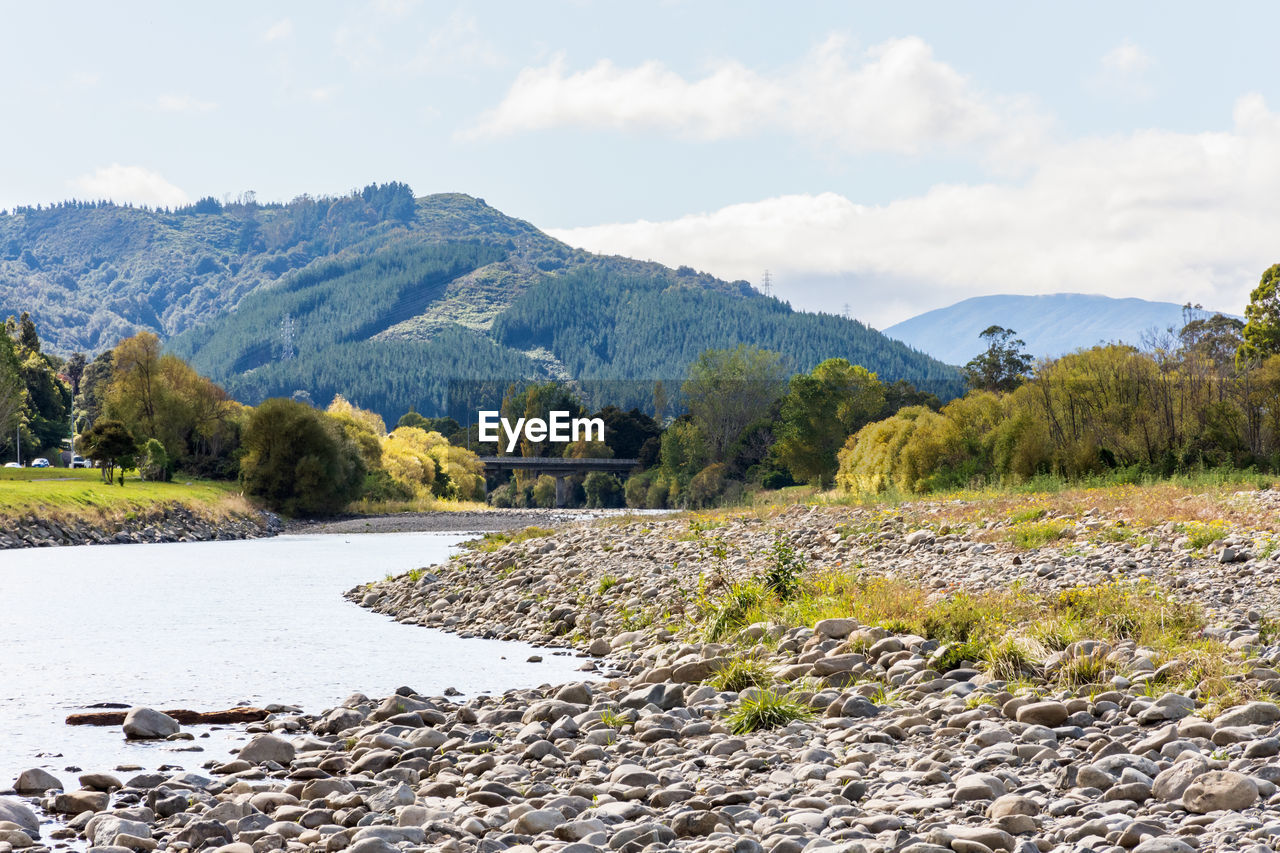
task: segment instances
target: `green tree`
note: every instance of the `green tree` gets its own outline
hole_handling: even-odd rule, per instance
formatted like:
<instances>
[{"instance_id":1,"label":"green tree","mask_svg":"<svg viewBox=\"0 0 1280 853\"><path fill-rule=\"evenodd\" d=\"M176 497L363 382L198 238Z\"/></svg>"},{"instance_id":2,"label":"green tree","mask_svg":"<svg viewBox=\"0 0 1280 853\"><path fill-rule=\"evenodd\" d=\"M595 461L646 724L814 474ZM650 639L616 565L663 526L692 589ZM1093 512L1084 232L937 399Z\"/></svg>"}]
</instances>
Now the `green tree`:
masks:
<instances>
[{"instance_id":1,"label":"green tree","mask_svg":"<svg viewBox=\"0 0 1280 853\"><path fill-rule=\"evenodd\" d=\"M964 367L966 378L971 388L992 391L1012 391L1024 382L1033 362L1033 357L1024 351L1025 341L1015 338L1016 332L997 325L991 325L979 335L988 342L987 350L970 360Z\"/></svg>"},{"instance_id":2,"label":"green tree","mask_svg":"<svg viewBox=\"0 0 1280 853\"><path fill-rule=\"evenodd\" d=\"M722 461L728 448L737 440L741 433L778 399L786 390L786 373L780 354L741 344L734 349L703 351L689 368L688 377L681 387L691 417L701 433L712 461Z\"/></svg>"},{"instance_id":3,"label":"green tree","mask_svg":"<svg viewBox=\"0 0 1280 853\"><path fill-rule=\"evenodd\" d=\"M158 439L150 438L143 445L138 464L139 474L143 480L161 482L170 480L172 476L172 469L170 460L163 444Z\"/></svg>"},{"instance_id":4,"label":"green tree","mask_svg":"<svg viewBox=\"0 0 1280 853\"><path fill-rule=\"evenodd\" d=\"M20 370L20 366L13 342L4 327L0 326L0 446L8 446L15 437L15 429L22 415L26 402L27 391Z\"/></svg>"},{"instance_id":5,"label":"green tree","mask_svg":"<svg viewBox=\"0 0 1280 853\"><path fill-rule=\"evenodd\" d=\"M1237 352L1237 361L1260 361L1272 355L1280 354L1280 264L1274 264L1264 272L1257 287L1252 291L1249 304L1245 310L1246 323L1242 331L1243 340Z\"/></svg>"},{"instance_id":6,"label":"green tree","mask_svg":"<svg viewBox=\"0 0 1280 853\"><path fill-rule=\"evenodd\" d=\"M104 481L110 483L113 479L115 468L119 467L122 471L133 466L138 447L135 440L123 423L112 419L100 419L81 439L80 448L84 456L95 461L101 469Z\"/></svg>"},{"instance_id":7,"label":"green tree","mask_svg":"<svg viewBox=\"0 0 1280 853\"><path fill-rule=\"evenodd\" d=\"M333 514L359 495L366 474L359 451L334 419L304 404L277 397L264 402L252 412L244 431L245 455L241 464L241 477L247 494L260 499L269 507L289 515L313 516Z\"/></svg>"},{"instance_id":8,"label":"green tree","mask_svg":"<svg viewBox=\"0 0 1280 853\"><path fill-rule=\"evenodd\" d=\"M793 376L782 404L780 438L774 449L779 458L797 482L812 482L820 486L831 481L837 470L836 455L847 439L880 412L885 402L884 390L876 375L840 357L822 362L810 373Z\"/></svg>"}]
</instances>

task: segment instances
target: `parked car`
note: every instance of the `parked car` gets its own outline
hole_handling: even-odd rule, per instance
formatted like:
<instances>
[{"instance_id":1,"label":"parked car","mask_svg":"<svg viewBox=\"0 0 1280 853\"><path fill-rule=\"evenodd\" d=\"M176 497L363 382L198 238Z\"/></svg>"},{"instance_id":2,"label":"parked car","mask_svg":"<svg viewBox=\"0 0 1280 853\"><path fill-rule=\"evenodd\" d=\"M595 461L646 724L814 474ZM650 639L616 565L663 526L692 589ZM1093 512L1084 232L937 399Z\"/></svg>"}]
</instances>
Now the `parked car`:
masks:
<instances>
[{"instance_id":1,"label":"parked car","mask_svg":"<svg viewBox=\"0 0 1280 853\"><path fill-rule=\"evenodd\" d=\"M52 467L50 461L46 458L40 457L32 460L30 467L35 468L47 468Z\"/></svg>"},{"instance_id":2,"label":"parked car","mask_svg":"<svg viewBox=\"0 0 1280 853\"><path fill-rule=\"evenodd\" d=\"M9 462L4 465L5 468L20 468L24 467L20 463L14 462Z\"/></svg>"},{"instance_id":3,"label":"parked car","mask_svg":"<svg viewBox=\"0 0 1280 853\"><path fill-rule=\"evenodd\" d=\"M92 467L91 462L80 455L73 455L69 465L70 468L88 468Z\"/></svg>"}]
</instances>

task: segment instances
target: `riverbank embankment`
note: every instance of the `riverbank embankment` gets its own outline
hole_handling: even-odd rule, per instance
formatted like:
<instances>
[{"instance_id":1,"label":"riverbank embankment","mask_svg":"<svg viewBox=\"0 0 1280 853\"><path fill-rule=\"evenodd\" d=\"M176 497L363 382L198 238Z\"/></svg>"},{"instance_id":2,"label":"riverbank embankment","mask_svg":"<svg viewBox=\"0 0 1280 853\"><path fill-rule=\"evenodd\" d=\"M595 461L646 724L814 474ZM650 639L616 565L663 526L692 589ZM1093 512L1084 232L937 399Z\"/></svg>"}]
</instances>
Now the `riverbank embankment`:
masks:
<instances>
[{"instance_id":1,"label":"riverbank embankment","mask_svg":"<svg viewBox=\"0 0 1280 853\"><path fill-rule=\"evenodd\" d=\"M65 832L93 843L175 850L208 846L229 853L450 851L572 853L686 850L695 853L1022 853L1266 851L1280 835L1280 704L1280 647L1273 625L1278 602L1273 493L1226 495L1220 507L1181 505L1193 518L1142 523L1113 506L971 507L960 501L875 508L792 508L776 512L610 520L576 524L545 535L497 537L453 560L352 589L348 597L400 621L476 636L512 637L577 648L584 657L584 681L468 698L420 693L407 686L382 699L358 695L317 715L285 710L249 728L252 739L230 760L209 762L206 774L147 774L124 780L109 810L95 790L45 797L48 808L81 814Z\"/></svg>"}]
</instances>

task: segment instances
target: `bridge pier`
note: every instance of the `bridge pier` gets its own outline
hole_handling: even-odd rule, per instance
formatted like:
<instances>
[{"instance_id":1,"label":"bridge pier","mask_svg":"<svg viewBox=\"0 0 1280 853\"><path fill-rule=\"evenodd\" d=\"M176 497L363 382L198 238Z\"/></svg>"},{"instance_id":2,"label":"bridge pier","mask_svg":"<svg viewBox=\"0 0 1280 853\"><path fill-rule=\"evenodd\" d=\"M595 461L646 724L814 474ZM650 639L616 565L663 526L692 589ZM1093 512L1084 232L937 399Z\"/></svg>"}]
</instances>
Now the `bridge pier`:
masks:
<instances>
[{"instance_id":1,"label":"bridge pier","mask_svg":"<svg viewBox=\"0 0 1280 853\"><path fill-rule=\"evenodd\" d=\"M555 475L555 504L556 508L562 508L567 505L570 495L570 481L568 475Z\"/></svg>"}]
</instances>

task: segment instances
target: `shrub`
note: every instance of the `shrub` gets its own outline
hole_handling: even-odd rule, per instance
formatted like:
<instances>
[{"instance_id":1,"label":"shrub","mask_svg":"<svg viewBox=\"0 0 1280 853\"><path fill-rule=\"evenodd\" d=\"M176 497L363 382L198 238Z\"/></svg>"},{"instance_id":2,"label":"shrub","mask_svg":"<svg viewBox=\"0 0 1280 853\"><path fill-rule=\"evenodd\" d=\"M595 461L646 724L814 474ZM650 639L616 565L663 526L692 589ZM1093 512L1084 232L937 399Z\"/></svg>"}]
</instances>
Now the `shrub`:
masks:
<instances>
[{"instance_id":1,"label":"shrub","mask_svg":"<svg viewBox=\"0 0 1280 853\"><path fill-rule=\"evenodd\" d=\"M766 587L783 601L787 601L793 598L798 590L800 577L805 568L806 563L802 555L798 555L795 550L782 535L777 535L771 548L769 565L763 579Z\"/></svg>"},{"instance_id":2,"label":"shrub","mask_svg":"<svg viewBox=\"0 0 1280 853\"><path fill-rule=\"evenodd\" d=\"M699 508L709 506L723 493L727 478L727 466L723 463L714 463L702 469L690 480L687 492L687 500L690 507Z\"/></svg>"},{"instance_id":3,"label":"shrub","mask_svg":"<svg viewBox=\"0 0 1280 853\"><path fill-rule=\"evenodd\" d=\"M247 452L241 464L241 475L246 493L261 500L270 508L288 515L308 516L333 514L359 495L364 481L365 469L357 448L333 419L307 405L286 399L277 398L266 401L254 410L245 429L244 446Z\"/></svg>"},{"instance_id":4,"label":"shrub","mask_svg":"<svg viewBox=\"0 0 1280 853\"><path fill-rule=\"evenodd\" d=\"M549 508L556 506L556 479L549 475L543 474L537 477L533 487L533 497L536 507Z\"/></svg>"},{"instance_id":5,"label":"shrub","mask_svg":"<svg viewBox=\"0 0 1280 853\"><path fill-rule=\"evenodd\" d=\"M593 471L586 476L583 483L587 506L592 508L617 507L622 490L615 476L601 471Z\"/></svg>"},{"instance_id":6,"label":"shrub","mask_svg":"<svg viewBox=\"0 0 1280 853\"><path fill-rule=\"evenodd\" d=\"M169 481L172 477L172 463L162 443L154 437L147 440L143 447L138 463L139 474L144 481Z\"/></svg>"},{"instance_id":7,"label":"shrub","mask_svg":"<svg viewBox=\"0 0 1280 853\"><path fill-rule=\"evenodd\" d=\"M791 695L777 692L770 689L758 689L741 698L726 716L726 721L734 734L748 734L757 730L779 728L797 720L811 720L815 715L812 709L794 700Z\"/></svg>"}]
</instances>

